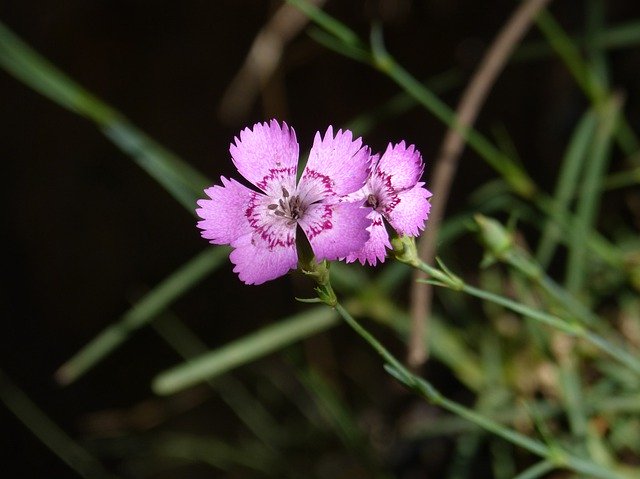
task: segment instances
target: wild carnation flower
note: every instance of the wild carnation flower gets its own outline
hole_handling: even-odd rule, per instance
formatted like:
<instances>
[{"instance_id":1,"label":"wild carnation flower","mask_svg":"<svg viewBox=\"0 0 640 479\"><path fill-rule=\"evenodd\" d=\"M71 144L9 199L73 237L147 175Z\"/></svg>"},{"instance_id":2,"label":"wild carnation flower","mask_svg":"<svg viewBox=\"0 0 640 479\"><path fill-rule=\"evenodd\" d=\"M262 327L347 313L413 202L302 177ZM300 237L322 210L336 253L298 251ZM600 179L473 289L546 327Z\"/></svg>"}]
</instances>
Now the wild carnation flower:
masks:
<instances>
[{"instance_id":1,"label":"wild carnation flower","mask_svg":"<svg viewBox=\"0 0 640 479\"><path fill-rule=\"evenodd\" d=\"M399 235L418 236L423 229L430 209L429 199L432 195L419 180L423 174L424 165L421 155L413 145L406 147L404 141L395 145L389 144L381 158L372 157L371 172L365 186L359 191L347 197L348 201L362 200L373 209L368 216L370 223L368 230L371 236L362 249L347 256L347 262L358 260L363 264L367 262L373 266L379 261L384 262L387 248L391 249L388 233L383 220L384 218Z\"/></svg>"},{"instance_id":2,"label":"wild carnation flower","mask_svg":"<svg viewBox=\"0 0 640 479\"><path fill-rule=\"evenodd\" d=\"M255 191L234 180L221 177L222 186L213 186L204 191L210 199L199 200L196 212L202 220L197 223L202 230L202 236L214 244L230 244L233 249L230 258L241 280L248 284L259 284L286 274L297 266L296 233L299 226L308 239L317 260L336 260L362 248L369 236L366 230L369 223L366 216L369 210L356 203L340 203L339 198L361 189L367 178L370 154L359 138L353 141L351 132L339 130L334 136L331 126L323 137L316 133L307 164L298 182L296 183L299 149L294 130L283 123L281 127L276 120L267 123L258 123L251 129L245 128L229 147L233 162L241 175L260 191Z\"/></svg>"}]
</instances>

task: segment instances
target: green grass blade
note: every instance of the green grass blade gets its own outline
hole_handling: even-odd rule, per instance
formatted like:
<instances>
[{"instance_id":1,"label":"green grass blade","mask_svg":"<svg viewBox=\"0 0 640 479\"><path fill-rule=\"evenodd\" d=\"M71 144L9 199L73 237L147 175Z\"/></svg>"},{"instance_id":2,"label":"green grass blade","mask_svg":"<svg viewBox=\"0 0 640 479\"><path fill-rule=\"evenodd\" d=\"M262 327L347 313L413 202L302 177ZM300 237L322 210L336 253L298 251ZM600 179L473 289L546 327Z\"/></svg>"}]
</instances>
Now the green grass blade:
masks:
<instances>
[{"instance_id":1,"label":"green grass blade","mask_svg":"<svg viewBox=\"0 0 640 479\"><path fill-rule=\"evenodd\" d=\"M344 445L359 461L368 473L367 477L374 479L390 479L389 475L384 472L377 456L368 445L368 439L357 419L346 403L339 395L334 386L317 371L312 368L307 370L297 368L297 378L311 396L319 412L324 418Z\"/></svg>"},{"instance_id":2,"label":"green grass blade","mask_svg":"<svg viewBox=\"0 0 640 479\"><path fill-rule=\"evenodd\" d=\"M370 111L365 112L354 118L346 124L346 128L350 129L356 136L364 135L373 129L377 124L397 117L409 111L418 104L415 98L403 91L397 94L381 105ZM426 79L424 83L426 87L435 93L440 94L444 93L461 84L461 76L459 72L455 70L449 70L442 73Z\"/></svg>"},{"instance_id":3,"label":"green grass blade","mask_svg":"<svg viewBox=\"0 0 640 479\"><path fill-rule=\"evenodd\" d=\"M603 188L606 190L611 190L632 187L640 184L640 165L630 170L617 172L610 175L606 178L603 184ZM640 155L638 155L638 160L640 163Z\"/></svg>"},{"instance_id":4,"label":"green grass blade","mask_svg":"<svg viewBox=\"0 0 640 479\"><path fill-rule=\"evenodd\" d=\"M500 173L511 189L524 198L534 201L537 208L548 214L553 207L553 200L540 192L534 182L520 166L475 130L462 128L456 123L453 110L399 65L392 56L387 53L382 44L381 33L379 29L374 29L372 33L373 57L373 65L386 75L393 80L437 118L451 128L455 128L464 138L470 147L493 168ZM590 249L599 256L612 265L619 266L620 262L620 256L615 248L602 237L596 235L588 237L588 244ZM571 225L562 225L564 231L571 230ZM584 67L578 54L578 66ZM296 0L296 4L305 2L305 0Z\"/></svg>"},{"instance_id":5,"label":"green grass blade","mask_svg":"<svg viewBox=\"0 0 640 479\"><path fill-rule=\"evenodd\" d=\"M188 210L193 211L195 207L195 200L202 195L202 189L210 182L200 173L181 159L169 152L136 128L119 112L103 102L83 88L28 46L4 25L0 22L0 65L12 75L36 91L63 107L96 123L103 133L121 149L128 154L146 171L153 177Z\"/></svg>"},{"instance_id":6,"label":"green grass blade","mask_svg":"<svg viewBox=\"0 0 640 479\"><path fill-rule=\"evenodd\" d=\"M627 23L609 26L600 31L592 40L595 47L609 50L623 48L632 48L640 44L640 21L635 20ZM546 41L530 41L520 46L514 54L513 61L520 62L529 61L547 57L553 55L553 50ZM582 47L586 47L587 42L584 37L576 36L571 37L572 42Z\"/></svg>"},{"instance_id":7,"label":"green grass blade","mask_svg":"<svg viewBox=\"0 0 640 479\"><path fill-rule=\"evenodd\" d=\"M56 373L57 380L62 384L68 384L78 379L123 343L136 330L148 323L153 319L169 305L212 272L227 258L228 248L207 248L207 249L186 263L149 292L128 311L124 314L120 320L105 329L75 355L61 366Z\"/></svg>"},{"instance_id":8,"label":"green grass blade","mask_svg":"<svg viewBox=\"0 0 640 479\"><path fill-rule=\"evenodd\" d=\"M602 102L606 101L609 94L597 76L593 75L583 59L578 47L549 12L541 11L536 20L537 25L556 52L564 62L580 87L591 101L595 107L599 107ZM621 119L615 131L616 140L626 155L631 156L640 149L640 143L635 133L625 118Z\"/></svg>"},{"instance_id":9,"label":"green grass blade","mask_svg":"<svg viewBox=\"0 0 640 479\"><path fill-rule=\"evenodd\" d=\"M347 45L363 45L356 33L344 24L338 21L310 2L303 0L287 0L287 2L293 5L300 10L317 24L337 38L343 43Z\"/></svg>"},{"instance_id":10,"label":"green grass blade","mask_svg":"<svg viewBox=\"0 0 640 479\"><path fill-rule=\"evenodd\" d=\"M508 184L516 191L527 198L533 194L535 188L530 178L523 169L493 145L482 135L472 128L464 128L457 124L455 112L430 90L401 67L392 56L387 53L382 43L381 28L373 28L371 37L372 53L370 63L398 84L412 97L436 117L450 128L456 129L463 137L472 149L478 153L490 166L503 175ZM348 29L343 24L329 16L304 0L287 0L307 15L315 23L337 38L341 42L348 45L363 44L359 39L353 40L350 35L348 40L342 38L336 31L334 26L339 25L341 29ZM332 46L338 53L342 53L341 48ZM329 27L327 23L327 17L331 20ZM351 34L356 35L350 30Z\"/></svg>"},{"instance_id":11,"label":"green grass blade","mask_svg":"<svg viewBox=\"0 0 640 479\"><path fill-rule=\"evenodd\" d=\"M185 162L150 138L126 120L116 120L101 128L104 134L121 150L128 155L144 170L162 186L183 206L193 214L195 214L196 200L204 196L203 189L211 183L207 178Z\"/></svg>"},{"instance_id":12,"label":"green grass blade","mask_svg":"<svg viewBox=\"0 0 640 479\"><path fill-rule=\"evenodd\" d=\"M0 399L11 412L48 448L81 477L88 479L115 479L115 477L106 471L100 462L71 438L56 424L20 389L16 386L4 372L0 370Z\"/></svg>"},{"instance_id":13,"label":"green grass blade","mask_svg":"<svg viewBox=\"0 0 640 479\"><path fill-rule=\"evenodd\" d=\"M491 293L481 289L465 284L463 287L463 291L471 295L503 306L510 310L537 321L557 329L571 336L582 338L617 360L626 366L636 374L640 374L640 359L619 346L577 324L570 323L558 317L517 302L505 297Z\"/></svg>"},{"instance_id":14,"label":"green grass blade","mask_svg":"<svg viewBox=\"0 0 640 479\"><path fill-rule=\"evenodd\" d=\"M504 307L512 311L556 329L574 337L580 338L588 342L626 366L635 374L640 374L640 358L629 352L623 347L587 329L581 324L568 321L558 316L534 308L506 297L470 285L464 282L457 276L448 270L442 262L436 258L440 269L431 266L418 259L411 262L412 266L425 272L431 278L426 282L459 291Z\"/></svg>"},{"instance_id":15,"label":"green grass blade","mask_svg":"<svg viewBox=\"0 0 640 479\"><path fill-rule=\"evenodd\" d=\"M11 74L32 88L65 108L92 120L99 124L105 124L117 117L118 113L75 83L32 49L3 24L0 21L0 65Z\"/></svg>"},{"instance_id":16,"label":"green grass blade","mask_svg":"<svg viewBox=\"0 0 640 479\"><path fill-rule=\"evenodd\" d=\"M569 213L569 206L572 198L574 198L578 183L579 174L596 128L597 118L595 112L591 111L584 115L575 130L563 159L554 194L554 201L544 228L536 256L542 268L546 268L551 260L562 235L559 225L566 223Z\"/></svg>"},{"instance_id":17,"label":"green grass blade","mask_svg":"<svg viewBox=\"0 0 640 479\"><path fill-rule=\"evenodd\" d=\"M326 48L347 57L360 62L366 63L370 62L370 55L368 51L361 46L356 44L349 44L345 43L334 35L320 28L312 27L308 29L308 35L315 41Z\"/></svg>"},{"instance_id":18,"label":"green grass blade","mask_svg":"<svg viewBox=\"0 0 640 479\"><path fill-rule=\"evenodd\" d=\"M458 131L470 147L494 169L501 174L509 186L519 194L527 198L532 196L536 188L526 172L515 162L492 144L481 134L472 128L463 128L457 122L455 112L436 95L417 80L396 62L390 55L379 53L375 65L401 87L432 114L449 127Z\"/></svg>"},{"instance_id":19,"label":"green grass blade","mask_svg":"<svg viewBox=\"0 0 640 479\"><path fill-rule=\"evenodd\" d=\"M524 435L497 422L488 417L447 398L430 383L412 373L372 335L356 321L342 305L338 302L336 309L345 321L360 337L366 341L385 363L385 370L401 383L435 405L471 422L505 440L552 462L557 466L570 469L576 472L604 479L623 479L622 475L614 471L605 468L587 459L583 459L564 452Z\"/></svg>"},{"instance_id":20,"label":"green grass blade","mask_svg":"<svg viewBox=\"0 0 640 479\"><path fill-rule=\"evenodd\" d=\"M273 456L279 456L272 447L279 442L279 429L276 421L262 405L259 401L255 400L240 381L228 374L206 382L234 412L253 434L266 445ZM152 328L177 352L186 360L194 358L207 352L208 348L182 321L169 312L166 312L151 324Z\"/></svg>"},{"instance_id":21,"label":"green grass blade","mask_svg":"<svg viewBox=\"0 0 640 479\"><path fill-rule=\"evenodd\" d=\"M602 101L605 95L604 89L590 73L583 59L578 47L548 11L541 11L537 18L536 22L539 28L556 53L560 56L580 87L590 99L596 102Z\"/></svg>"},{"instance_id":22,"label":"green grass blade","mask_svg":"<svg viewBox=\"0 0 640 479\"><path fill-rule=\"evenodd\" d=\"M264 449L259 445L253 443L234 445L210 436L201 436L190 434L166 433L150 441L154 455L161 457L168 457L190 462L200 462L221 470L227 470L232 469L236 466L241 466L261 473L261 477L272 477L276 470L275 466L271 457L264 454Z\"/></svg>"},{"instance_id":23,"label":"green grass blade","mask_svg":"<svg viewBox=\"0 0 640 479\"><path fill-rule=\"evenodd\" d=\"M635 20L630 22L610 27L600 31L598 35L594 40L596 46L608 48L620 48L625 47L629 48L637 46L640 41L640 21Z\"/></svg>"},{"instance_id":24,"label":"green grass blade","mask_svg":"<svg viewBox=\"0 0 640 479\"><path fill-rule=\"evenodd\" d=\"M158 375L154 380L152 386L156 393L164 395L171 394L211 378L276 351L290 344L327 329L338 324L338 317L334 311L324 307L317 307L272 324L192 360L177 366Z\"/></svg>"},{"instance_id":25,"label":"green grass blade","mask_svg":"<svg viewBox=\"0 0 640 479\"><path fill-rule=\"evenodd\" d=\"M544 476L556 468L553 463L547 460L543 460L536 463L526 469L512 479L537 479Z\"/></svg>"},{"instance_id":26,"label":"green grass blade","mask_svg":"<svg viewBox=\"0 0 640 479\"><path fill-rule=\"evenodd\" d=\"M565 282L568 290L574 293L580 292L586 279L587 265L587 246L584 240L594 228L594 224L600 202L603 179L607 168L613 131L618 120L621 106L620 98L612 97L603 107L599 114L599 122L594 139L593 147L588 157L588 162L585 168L580 197L578 202L574 224L570 234L570 245Z\"/></svg>"},{"instance_id":27,"label":"green grass blade","mask_svg":"<svg viewBox=\"0 0 640 479\"><path fill-rule=\"evenodd\" d=\"M608 90L610 81L609 74L609 70L606 55L606 50L601 46L597 40L605 28L605 21L604 2L601 0L588 0L586 5L587 9L586 22L586 49L589 62L589 67L597 82L606 90Z\"/></svg>"}]
</instances>

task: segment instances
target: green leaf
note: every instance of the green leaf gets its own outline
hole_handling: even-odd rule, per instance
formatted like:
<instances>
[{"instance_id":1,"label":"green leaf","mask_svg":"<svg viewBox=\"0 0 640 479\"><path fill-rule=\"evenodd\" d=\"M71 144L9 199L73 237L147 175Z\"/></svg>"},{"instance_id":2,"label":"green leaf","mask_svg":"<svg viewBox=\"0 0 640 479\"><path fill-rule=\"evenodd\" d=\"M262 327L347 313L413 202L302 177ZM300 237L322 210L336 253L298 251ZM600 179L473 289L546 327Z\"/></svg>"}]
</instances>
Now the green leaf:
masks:
<instances>
[{"instance_id":1,"label":"green leaf","mask_svg":"<svg viewBox=\"0 0 640 479\"><path fill-rule=\"evenodd\" d=\"M188 210L193 212L196 199L202 195L202 190L210 181L187 163L165 149L134 126L119 112L99 99L79 85L32 49L0 22L0 65L16 78L64 108L93 121L109 139L155 179Z\"/></svg>"},{"instance_id":2,"label":"green leaf","mask_svg":"<svg viewBox=\"0 0 640 479\"><path fill-rule=\"evenodd\" d=\"M211 378L276 351L288 345L334 326L338 323L338 317L335 311L325 306L321 306L303 312L263 328L190 361L188 361L160 374L154 379L152 387L156 393L164 395L172 394Z\"/></svg>"},{"instance_id":3,"label":"green leaf","mask_svg":"<svg viewBox=\"0 0 640 479\"><path fill-rule=\"evenodd\" d=\"M228 249L223 247L208 248L186 263L149 292L121 317L119 321L106 328L69 360L62 365L56 373L57 380L62 384L68 384L78 379L128 339L133 332L148 323L177 299L218 267L227 257Z\"/></svg>"}]
</instances>

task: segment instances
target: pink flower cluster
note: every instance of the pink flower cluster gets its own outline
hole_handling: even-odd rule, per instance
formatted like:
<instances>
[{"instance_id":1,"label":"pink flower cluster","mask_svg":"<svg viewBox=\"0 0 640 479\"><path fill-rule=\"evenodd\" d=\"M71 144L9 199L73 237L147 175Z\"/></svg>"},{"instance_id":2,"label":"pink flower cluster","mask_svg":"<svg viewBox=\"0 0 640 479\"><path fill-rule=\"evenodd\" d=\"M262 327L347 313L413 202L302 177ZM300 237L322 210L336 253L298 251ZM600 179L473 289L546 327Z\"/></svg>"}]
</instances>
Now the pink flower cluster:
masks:
<instances>
[{"instance_id":1,"label":"pink flower cluster","mask_svg":"<svg viewBox=\"0 0 640 479\"><path fill-rule=\"evenodd\" d=\"M421 155L413 146L406 147L404 142L389 146L381 157L372 154L359 138L354 140L351 132L328 128L324 136L316 133L306 166L297 182L299 148L294 130L283 123L272 120L243 130L230 146L231 159L241 175L258 190L251 189L232 179L221 177L222 186L213 186L205 190L208 199L199 200L196 212L201 219L197 225L202 231L202 236L214 244L228 244L233 248L230 258L241 280L248 284L259 284L283 275L297 266L296 235L302 233L307 237L317 261L345 259L373 265L385 259L386 249L391 247L385 221L400 235L417 236L424 227L430 208L428 199L431 195L420 180L424 167Z\"/></svg>"}]
</instances>

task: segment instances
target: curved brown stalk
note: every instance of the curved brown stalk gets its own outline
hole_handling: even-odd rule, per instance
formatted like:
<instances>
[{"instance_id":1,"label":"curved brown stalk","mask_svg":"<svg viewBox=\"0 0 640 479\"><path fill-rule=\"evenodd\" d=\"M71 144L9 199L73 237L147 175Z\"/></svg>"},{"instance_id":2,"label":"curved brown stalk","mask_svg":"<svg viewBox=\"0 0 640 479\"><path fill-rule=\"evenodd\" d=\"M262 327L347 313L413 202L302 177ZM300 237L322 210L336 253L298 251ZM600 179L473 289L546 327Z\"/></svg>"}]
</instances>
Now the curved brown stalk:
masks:
<instances>
[{"instance_id":1,"label":"curved brown stalk","mask_svg":"<svg viewBox=\"0 0 640 479\"><path fill-rule=\"evenodd\" d=\"M456 121L459 126L466 128L473 124L489 92L513 51L530 27L538 12L551 0L526 0L521 3L503 27L488 50L464 92L457 109ZM457 129L450 128L445 137L436 162L431 183L431 190L433 194L433 201L427 228L419 243L419 256L430 265L435 255L437 236L448 198L450 188L457 169L459 159L464 149L464 140ZM424 338L427 327L427 319L430 313L432 297L432 286L415 280L427 278L423 272L415 271L411 291L411 332L408 348L408 363L415 368L420 367L427 360L428 352Z\"/></svg>"}]
</instances>

